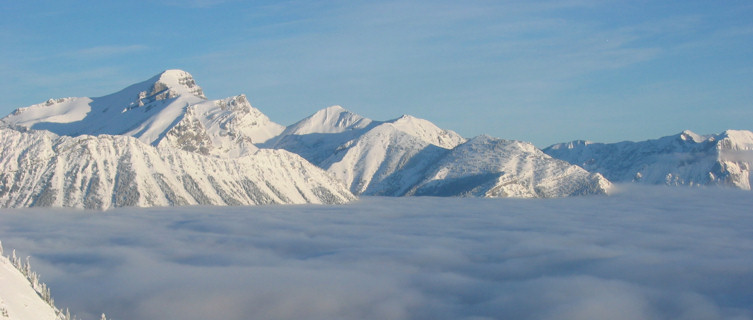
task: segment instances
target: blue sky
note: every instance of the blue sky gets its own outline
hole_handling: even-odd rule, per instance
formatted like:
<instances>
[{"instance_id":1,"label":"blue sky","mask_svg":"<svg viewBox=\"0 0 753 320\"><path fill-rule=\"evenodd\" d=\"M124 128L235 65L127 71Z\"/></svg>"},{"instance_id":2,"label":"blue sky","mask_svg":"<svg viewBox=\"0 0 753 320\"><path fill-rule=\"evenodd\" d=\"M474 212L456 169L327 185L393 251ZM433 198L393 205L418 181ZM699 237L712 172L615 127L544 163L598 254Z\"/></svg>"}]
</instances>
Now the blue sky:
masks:
<instances>
[{"instance_id":1,"label":"blue sky","mask_svg":"<svg viewBox=\"0 0 753 320\"><path fill-rule=\"evenodd\" d=\"M280 1L164 0L158 1L0 1L0 115L51 98L74 96L101 96L146 79L166 69L177 68L191 72L211 100L244 93L252 104L278 123L288 125L324 107L337 104L371 119L386 120L410 113L468 137L484 134L510 139L530 141L542 148L556 142L583 139L607 142L655 138L689 129L699 133L717 133L727 129L753 129L753 4L749 1L587 1Z\"/></svg>"}]
</instances>

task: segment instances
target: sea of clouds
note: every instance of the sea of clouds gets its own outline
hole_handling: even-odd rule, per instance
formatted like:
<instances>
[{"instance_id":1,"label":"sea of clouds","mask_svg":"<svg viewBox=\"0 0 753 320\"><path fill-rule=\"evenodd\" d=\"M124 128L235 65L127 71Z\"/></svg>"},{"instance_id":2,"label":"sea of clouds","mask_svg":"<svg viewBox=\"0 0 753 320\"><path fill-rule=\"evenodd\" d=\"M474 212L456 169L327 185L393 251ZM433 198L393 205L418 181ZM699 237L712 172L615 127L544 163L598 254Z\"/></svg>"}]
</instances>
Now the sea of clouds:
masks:
<instances>
[{"instance_id":1,"label":"sea of clouds","mask_svg":"<svg viewBox=\"0 0 753 320\"><path fill-rule=\"evenodd\" d=\"M67 307L83 319L96 319L103 312L113 319L604 319L753 319L753 192L716 188L675 188L622 186L615 195L556 199L396 198L366 197L351 205L329 206L184 207L180 208L118 209L103 212L54 209L0 210L0 239L7 251L14 247L21 256L31 255L32 266L50 286L57 305Z\"/></svg>"}]
</instances>

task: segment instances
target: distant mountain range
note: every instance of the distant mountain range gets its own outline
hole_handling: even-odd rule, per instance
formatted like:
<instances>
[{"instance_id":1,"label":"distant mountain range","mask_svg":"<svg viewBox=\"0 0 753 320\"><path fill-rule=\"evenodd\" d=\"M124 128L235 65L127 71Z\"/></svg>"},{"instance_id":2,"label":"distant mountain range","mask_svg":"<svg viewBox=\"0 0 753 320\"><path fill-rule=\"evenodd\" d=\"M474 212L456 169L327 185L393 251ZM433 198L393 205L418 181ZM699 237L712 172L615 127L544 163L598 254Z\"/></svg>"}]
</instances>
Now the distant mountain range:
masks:
<instances>
[{"instance_id":1,"label":"distant mountain range","mask_svg":"<svg viewBox=\"0 0 753 320\"><path fill-rule=\"evenodd\" d=\"M650 169L657 160L667 170L678 166L661 155L667 147L636 143L636 148L625 151L630 157L616 156L613 151L595 151L593 143L583 142L555 145L543 151L528 143L483 136L467 139L452 131L439 128L429 121L406 115L393 120L375 121L353 113L339 106L325 108L288 127L273 122L259 110L251 106L244 95L209 101L191 75L182 70L168 70L145 81L104 97L51 99L43 103L18 109L1 120L0 183L0 207L53 206L102 209L118 206L155 206L196 204L241 205L272 203L343 203L355 199L355 195L416 196L531 197L558 197L608 193L612 181L633 181L623 177L630 175L640 182L655 183L661 169ZM727 131L725 145L738 147L724 152L725 156L746 158L725 161L722 168L711 168L713 179L697 179L707 168L668 171L662 175L677 184L721 184L750 189L749 142L741 142L740 137L750 137L750 131ZM698 157L713 157L711 149L699 147L672 151L674 155L689 152ZM695 144L724 139L720 136L692 139ZM620 158L622 163L610 164L607 158ZM695 174L692 179L683 175L691 171Z\"/></svg>"},{"instance_id":2,"label":"distant mountain range","mask_svg":"<svg viewBox=\"0 0 753 320\"><path fill-rule=\"evenodd\" d=\"M700 135L687 131L671 136L639 142L624 142L607 144L582 141L556 144L544 149L544 152L555 158L561 159L590 171L601 173L612 182L634 182L646 184L683 185L693 186L704 185L716 185L732 187L747 190L751 190L751 167L753 167L753 132L745 130L728 130L720 134Z\"/></svg>"}]
</instances>

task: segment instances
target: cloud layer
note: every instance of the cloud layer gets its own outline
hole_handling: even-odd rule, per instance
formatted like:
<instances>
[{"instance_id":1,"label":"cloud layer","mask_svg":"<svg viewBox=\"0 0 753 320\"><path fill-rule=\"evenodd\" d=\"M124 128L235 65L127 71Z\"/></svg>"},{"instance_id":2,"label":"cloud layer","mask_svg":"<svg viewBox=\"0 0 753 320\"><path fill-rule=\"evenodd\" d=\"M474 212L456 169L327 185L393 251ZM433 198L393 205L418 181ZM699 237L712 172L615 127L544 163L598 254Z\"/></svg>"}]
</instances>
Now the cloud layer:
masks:
<instances>
[{"instance_id":1,"label":"cloud layer","mask_svg":"<svg viewBox=\"0 0 753 320\"><path fill-rule=\"evenodd\" d=\"M753 201L749 192L720 189L673 189L649 187L630 187L615 196L544 200L428 198L365 198L356 204L340 206L276 206L221 208L202 207L111 210L103 213L62 210L0 210L0 236L6 248L16 248L21 255L32 255L32 264L50 286L58 305L67 306L85 319L95 319L101 311L116 319L624 319L753 319L751 288L753 278L753 217L748 213Z\"/></svg>"}]
</instances>

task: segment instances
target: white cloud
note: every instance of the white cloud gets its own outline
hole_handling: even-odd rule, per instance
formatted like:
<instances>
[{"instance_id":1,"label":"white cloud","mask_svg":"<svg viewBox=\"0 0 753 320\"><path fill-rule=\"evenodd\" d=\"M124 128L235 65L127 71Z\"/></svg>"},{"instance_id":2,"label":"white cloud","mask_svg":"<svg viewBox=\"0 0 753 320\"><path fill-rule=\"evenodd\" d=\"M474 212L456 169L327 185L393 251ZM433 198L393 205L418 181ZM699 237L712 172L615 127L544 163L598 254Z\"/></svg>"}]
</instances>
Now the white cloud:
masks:
<instances>
[{"instance_id":1,"label":"white cloud","mask_svg":"<svg viewBox=\"0 0 753 320\"><path fill-rule=\"evenodd\" d=\"M32 254L32 264L50 286L58 305L69 307L84 318L95 319L101 311L116 319L302 319L753 319L749 284L753 281L753 217L748 213L753 201L749 192L723 189L678 189L625 186L614 196L543 200L415 198L365 198L355 204L340 206L275 206L216 208L211 207L120 209L103 212L33 209L0 211L0 236L6 249L16 248L21 255Z\"/></svg>"}]
</instances>

